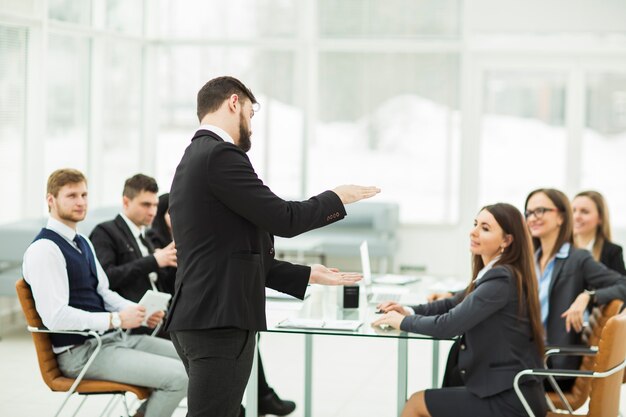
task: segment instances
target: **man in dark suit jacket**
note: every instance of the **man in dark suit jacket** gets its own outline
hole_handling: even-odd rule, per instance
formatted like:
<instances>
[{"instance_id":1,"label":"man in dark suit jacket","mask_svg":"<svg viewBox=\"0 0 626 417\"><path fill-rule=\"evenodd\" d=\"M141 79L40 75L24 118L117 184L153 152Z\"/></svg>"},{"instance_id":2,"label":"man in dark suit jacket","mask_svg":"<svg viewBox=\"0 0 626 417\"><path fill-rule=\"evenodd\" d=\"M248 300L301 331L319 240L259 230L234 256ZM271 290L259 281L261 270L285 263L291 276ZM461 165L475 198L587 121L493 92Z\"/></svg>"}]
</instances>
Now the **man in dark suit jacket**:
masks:
<instances>
[{"instance_id":1,"label":"man in dark suit jacket","mask_svg":"<svg viewBox=\"0 0 626 417\"><path fill-rule=\"evenodd\" d=\"M131 301L138 302L148 289L159 290L161 268L176 266L176 250L173 243L162 249L154 249L153 245L145 237L145 228L151 224L156 214L158 202L158 186L154 178L142 174L138 174L126 180L123 191L123 208L121 213L113 220L101 223L95 227L90 236L98 258L109 278L110 288Z\"/></svg>"},{"instance_id":2,"label":"man in dark suit jacket","mask_svg":"<svg viewBox=\"0 0 626 417\"><path fill-rule=\"evenodd\" d=\"M210 81L198 92L198 117L201 124L177 168L170 194L170 213L173 233L178 252L178 270L167 328L190 377L188 396L188 416L236 417L240 412L240 404L251 369L256 331L266 330L265 307L265 285L302 299L308 283L342 285L354 283L361 277L356 274L343 274L320 265L309 267L274 260L273 234L289 237L335 222L347 215L343 205L376 195L379 190L375 187L343 186L323 193L302 202L291 202L280 199L258 178L246 154L250 147L250 120L254 113L255 97L247 87L233 77L220 77Z\"/></svg>"}]
</instances>

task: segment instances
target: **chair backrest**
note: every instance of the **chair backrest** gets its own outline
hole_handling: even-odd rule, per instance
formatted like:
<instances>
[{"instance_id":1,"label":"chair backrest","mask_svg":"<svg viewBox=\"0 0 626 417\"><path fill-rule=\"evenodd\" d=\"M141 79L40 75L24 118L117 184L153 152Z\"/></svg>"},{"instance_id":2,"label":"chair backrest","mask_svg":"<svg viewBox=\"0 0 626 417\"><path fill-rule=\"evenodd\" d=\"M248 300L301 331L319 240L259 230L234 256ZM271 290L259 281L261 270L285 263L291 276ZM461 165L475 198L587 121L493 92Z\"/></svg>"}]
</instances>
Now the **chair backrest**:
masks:
<instances>
[{"instance_id":1,"label":"chair backrest","mask_svg":"<svg viewBox=\"0 0 626 417\"><path fill-rule=\"evenodd\" d=\"M583 339L588 346L598 346L600 341L602 332L609 319L617 315L623 307L623 301L616 299L601 307L594 308L589 318L589 326L584 329ZM568 401L574 410L578 409L586 402L590 395L592 379L580 377L576 379L571 391L566 396ZM585 356L582 360L579 370L593 370L595 365L595 357L591 356ZM565 407L561 403L556 394L550 393L551 400L558 406L562 408Z\"/></svg>"},{"instance_id":2,"label":"chair backrest","mask_svg":"<svg viewBox=\"0 0 626 417\"><path fill-rule=\"evenodd\" d=\"M45 333L31 333L34 341L40 369L44 382L54 391L58 390L54 381L63 377L61 370L59 369L57 360L52 348L52 344L49 335ZM30 286L26 282L22 277L17 281L15 286L18 297L28 325L34 327L43 327L42 321L36 309L35 303Z\"/></svg>"},{"instance_id":3,"label":"chair backrest","mask_svg":"<svg viewBox=\"0 0 626 417\"><path fill-rule=\"evenodd\" d=\"M594 372L604 372L611 369L624 361L626 357L626 312L610 318L604 327L598 346L599 351L595 358ZM591 391L588 417L617 417L619 413L619 406L621 387L624 369L606 378L593 379L591 385Z\"/></svg>"}]
</instances>

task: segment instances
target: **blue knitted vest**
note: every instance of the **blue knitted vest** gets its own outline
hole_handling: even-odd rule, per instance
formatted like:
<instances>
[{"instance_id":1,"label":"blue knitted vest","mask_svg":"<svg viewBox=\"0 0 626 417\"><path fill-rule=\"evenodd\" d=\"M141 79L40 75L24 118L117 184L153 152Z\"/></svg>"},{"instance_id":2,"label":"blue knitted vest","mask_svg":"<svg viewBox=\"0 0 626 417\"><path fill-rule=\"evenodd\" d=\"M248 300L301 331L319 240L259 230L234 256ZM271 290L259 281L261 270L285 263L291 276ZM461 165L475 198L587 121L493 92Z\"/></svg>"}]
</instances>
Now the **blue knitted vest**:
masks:
<instances>
[{"instance_id":1,"label":"blue knitted vest","mask_svg":"<svg viewBox=\"0 0 626 417\"><path fill-rule=\"evenodd\" d=\"M49 229L43 228L34 240L47 239L55 243L61 251L65 259L69 284L69 306L86 311L93 312L106 312L103 299L97 291L98 282L96 265L94 256L92 251L88 251L86 258L62 236L55 232ZM51 334L52 344L57 347L82 344L88 337L76 335ZM82 329L67 329L70 330L84 330Z\"/></svg>"}]
</instances>

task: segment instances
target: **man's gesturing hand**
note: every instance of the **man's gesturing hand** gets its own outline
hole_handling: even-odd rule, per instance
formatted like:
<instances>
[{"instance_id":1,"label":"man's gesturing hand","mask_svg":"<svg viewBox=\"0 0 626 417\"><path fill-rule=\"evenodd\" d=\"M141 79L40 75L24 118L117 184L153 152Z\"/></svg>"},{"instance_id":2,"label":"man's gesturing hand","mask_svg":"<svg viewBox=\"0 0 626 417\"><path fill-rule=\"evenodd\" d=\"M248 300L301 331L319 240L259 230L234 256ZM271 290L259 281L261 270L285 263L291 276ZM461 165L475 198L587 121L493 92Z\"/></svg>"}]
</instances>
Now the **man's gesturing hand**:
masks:
<instances>
[{"instance_id":1,"label":"man's gesturing hand","mask_svg":"<svg viewBox=\"0 0 626 417\"><path fill-rule=\"evenodd\" d=\"M373 186L344 185L341 185L332 190L334 192L338 195L344 205L352 203L375 196L377 194L381 192L380 188Z\"/></svg>"},{"instance_id":2,"label":"man's gesturing hand","mask_svg":"<svg viewBox=\"0 0 626 417\"><path fill-rule=\"evenodd\" d=\"M361 280L362 279L362 275L358 273L344 273L335 268L328 268L319 264L311 265L311 272L309 280L309 284L334 285L351 285Z\"/></svg>"},{"instance_id":3,"label":"man's gesturing hand","mask_svg":"<svg viewBox=\"0 0 626 417\"><path fill-rule=\"evenodd\" d=\"M163 268L164 267L177 267L177 259L175 243L173 241L164 248L155 250L154 255L155 258L159 267Z\"/></svg>"}]
</instances>

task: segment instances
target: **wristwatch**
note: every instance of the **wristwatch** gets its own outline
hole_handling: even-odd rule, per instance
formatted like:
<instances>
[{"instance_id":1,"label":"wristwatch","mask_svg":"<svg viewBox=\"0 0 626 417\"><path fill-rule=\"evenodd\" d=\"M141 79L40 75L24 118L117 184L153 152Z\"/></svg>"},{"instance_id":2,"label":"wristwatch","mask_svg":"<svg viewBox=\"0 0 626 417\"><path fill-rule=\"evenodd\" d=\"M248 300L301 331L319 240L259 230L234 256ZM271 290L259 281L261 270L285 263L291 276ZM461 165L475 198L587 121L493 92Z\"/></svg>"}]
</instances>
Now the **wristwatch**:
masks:
<instances>
[{"instance_id":1,"label":"wristwatch","mask_svg":"<svg viewBox=\"0 0 626 417\"><path fill-rule=\"evenodd\" d=\"M585 289L584 292L585 294L589 295L591 301L593 301L595 300L596 290L589 290Z\"/></svg>"},{"instance_id":2,"label":"wristwatch","mask_svg":"<svg viewBox=\"0 0 626 417\"><path fill-rule=\"evenodd\" d=\"M121 326L122 322L120 316L118 312L112 312L111 315L111 322L112 328L117 329L119 329Z\"/></svg>"}]
</instances>

